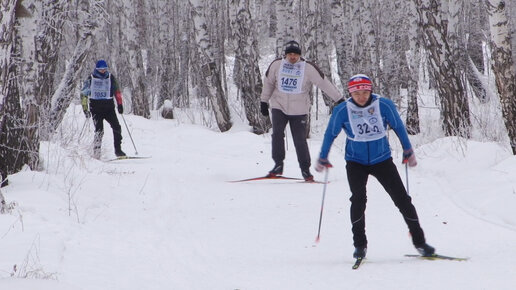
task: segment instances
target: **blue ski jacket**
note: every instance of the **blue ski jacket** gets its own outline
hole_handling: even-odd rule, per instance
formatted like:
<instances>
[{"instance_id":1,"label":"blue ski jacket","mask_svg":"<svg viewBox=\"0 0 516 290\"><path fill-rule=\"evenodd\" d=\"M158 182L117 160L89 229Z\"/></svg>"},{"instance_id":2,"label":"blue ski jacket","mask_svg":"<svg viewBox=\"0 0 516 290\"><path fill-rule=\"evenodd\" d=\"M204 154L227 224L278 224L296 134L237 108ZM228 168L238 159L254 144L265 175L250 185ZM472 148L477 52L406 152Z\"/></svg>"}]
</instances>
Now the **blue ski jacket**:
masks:
<instances>
[{"instance_id":1,"label":"blue ski jacket","mask_svg":"<svg viewBox=\"0 0 516 290\"><path fill-rule=\"evenodd\" d=\"M350 97L347 100L334 108L325 133L321 150L319 157L327 160L332 143L343 129L347 136L345 150L345 160L359 163L365 165L373 165L391 158L391 150L388 141L387 135L378 140L370 141L354 141L354 136L351 127L348 114L347 105L351 102L356 105ZM394 130L398 137L404 150L407 150L412 148L406 129L393 102L376 94L371 94L371 100L369 104L377 100L379 101L380 111L384 128L387 130L387 124Z\"/></svg>"}]
</instances>

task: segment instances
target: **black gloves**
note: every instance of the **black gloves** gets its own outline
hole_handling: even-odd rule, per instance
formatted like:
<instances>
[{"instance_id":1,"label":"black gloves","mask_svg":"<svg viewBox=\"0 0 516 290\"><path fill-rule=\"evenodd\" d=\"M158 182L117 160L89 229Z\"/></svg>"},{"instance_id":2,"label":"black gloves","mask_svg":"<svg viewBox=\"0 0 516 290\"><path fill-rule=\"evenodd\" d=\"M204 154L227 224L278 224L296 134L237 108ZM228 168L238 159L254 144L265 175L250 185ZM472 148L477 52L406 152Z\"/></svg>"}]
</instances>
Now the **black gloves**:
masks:
<instances>
[{"instance_id":1,"label":"black gloves","mask_svg":"<svg viewBox=\"0 0 516 290\"><path fill-rule=\"evenodd\" d=\"M91 117L91 112L87 110L84 110L85 117L87 118L87 119Z\"/></svg>"},{"instance_id":2,"label":"black gloves","mask_svg":"<svg viewBox=\"0 0 516 290\"><path fill-rule=\"evenodd\" d=\"M261 102L260 105L260 110L262 115L265 116L269 116L269 107L268 103L264 102Z\"/></svg>"},{"instance_id":3,"label":"black gloves","mask_svg":"<svg viewBox=\"0 0 516 290\"><path fill-rule=\"evenodd\" d=\"M122 104L118 104L117 109L118 109L118 113L121 114L123 114L123 105Z\"/></svg>"}]
</instances>

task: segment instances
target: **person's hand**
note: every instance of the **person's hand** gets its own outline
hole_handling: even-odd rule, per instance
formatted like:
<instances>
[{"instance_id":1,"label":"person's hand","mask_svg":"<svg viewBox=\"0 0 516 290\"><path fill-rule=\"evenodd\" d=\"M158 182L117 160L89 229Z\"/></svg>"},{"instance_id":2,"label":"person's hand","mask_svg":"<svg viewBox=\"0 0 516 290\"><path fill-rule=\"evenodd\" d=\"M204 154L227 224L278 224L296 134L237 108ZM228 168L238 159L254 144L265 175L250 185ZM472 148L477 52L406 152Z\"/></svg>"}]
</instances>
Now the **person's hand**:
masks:
<instances>
[{"instance_id":1,"label":"person's hand","mask_svg":"<svg viewBox=\"0 0 516 290\"><path fill-rule=\"evenodd\" d=\"M325 169L327 169L333 167L333 166L328 160L328 159L319 158L317 161L315 168L315 169L317 172L321 172Z\"/></svg>"},{"instance_id":2,"label":"person's hand","mask_svg":"<svg viewBox=\"0 0 516 290\"><path fill-rule=\"evenodd\" d=\"M84 110L85 117L88 119L91 117L91 112L87 110Z\"/></svg>"},{"instance_id":3,"label":"person's hand","mask_svg":"<svg viewBox=\"0 0 516 290\"><path fill-rule=\"evenodd\" d=\"M404 164L408 163L408 166L413 167L417 165L417 162L413 148L406 150L403 151L403 158L402 163Z\"/></svg>"},{"instance_id":4,"label":"person's hand","mask_svg":"<svg viewBox=\"0 0 516 290\"><path fill-rule=\"evenodd\" d=\"M117 106L118 112L119 114L123 114L123 106L124 105L120 104Z\"/></svg>"},{"instance_id":5,"label":"person's hand","mask_svg":"<svg viewBox=\"0 0 516 290\"><path fill-rule=\"evenodd\" d=\"M269 107L268 103L264 102L261 102L260 105L260 110L262 115L265 116L269 116Z\"/></svg>"}]
</instances>

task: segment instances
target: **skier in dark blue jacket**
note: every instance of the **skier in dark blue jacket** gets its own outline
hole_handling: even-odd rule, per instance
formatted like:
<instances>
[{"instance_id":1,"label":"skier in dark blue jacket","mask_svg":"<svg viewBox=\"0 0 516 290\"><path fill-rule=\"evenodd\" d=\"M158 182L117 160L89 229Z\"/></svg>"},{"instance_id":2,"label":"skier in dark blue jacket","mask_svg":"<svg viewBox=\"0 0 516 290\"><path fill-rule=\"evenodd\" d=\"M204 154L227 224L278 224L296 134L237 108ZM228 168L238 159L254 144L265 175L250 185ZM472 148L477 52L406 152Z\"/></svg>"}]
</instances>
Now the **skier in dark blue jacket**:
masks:
<instances>
[{"instance_id":1,"label":"skier in dark blue jacket","mask_svg":"<svg viewBox=\"0 0 516 290\"><path fill-rule=\"evenodd\" d=\"M326 130L319 158L315 169L319 172L331 167L328 157L332 143L342 130L346 133L345 158L348 183L352 194L350 212L355 250L353 256L357 258L364 258L367 250L367 240L365 232L365 211L367 199L366 186L369 174L374 176L384 188L400 211L410 231L413 243L420 254L427 256L434 254L435 249L426 243L425 237L419 222L418 215L406 190L391 156L391 151L387 136L388 125L397 135L403 148L403 162L412 167L418 165L405 127L392 101L372 93L372 82L366 75L360 74L349 78L348 89L351 95L346 101L335 107Z\"/></svg>"},{"instance_id":2,"label":"skier in dark blue jacket","mask_svg":"<svg viewBox=\"0 0 516 290\"><path fill-rule=\"evenodd\" d=\"M123 110L122 95L117 81L113 74L108 71L108 66L106 61L101 59L97 61L95 69L93 71L84 82L81 92L81 101L86 118L93 117L93 121L95 126L94 147L93 152L95 158L100 159L102 139L104 132L103 121L106 120L111 126L113 131L115 154L119 158L127 155L121 149L122 136L120 124L116 115L114 100L116 101L119 114L123 114Z\"/></svg>"}]
</instances>

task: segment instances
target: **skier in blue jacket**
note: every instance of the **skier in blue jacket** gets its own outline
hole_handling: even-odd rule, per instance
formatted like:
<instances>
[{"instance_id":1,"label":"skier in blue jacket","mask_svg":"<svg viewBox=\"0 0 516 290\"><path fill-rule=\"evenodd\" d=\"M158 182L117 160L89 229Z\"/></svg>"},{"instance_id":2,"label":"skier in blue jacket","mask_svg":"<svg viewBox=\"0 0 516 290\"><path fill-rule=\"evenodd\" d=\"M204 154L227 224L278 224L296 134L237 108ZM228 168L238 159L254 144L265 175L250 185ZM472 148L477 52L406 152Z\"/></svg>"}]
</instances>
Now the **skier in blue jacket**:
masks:
<instances>
[{"instance_id":1,"label":"skier in blue jacket","mask_svg":"<svg viewBox=\"0 0 516 290\"><path fill-rule=\"evenodd\" d=\"M391 156L391 152L387 136L387 126L393 129L400 141L403 148L403 162L412 167L418 165L405 127L392 101L372 93L372 81L365 75L359 74L349 78L348 89L351 95L346 101L335 107L326 130L319 158L315 170L320 172L331 167L328 157L331 146L334 140L343 129L347 136L345 150L347 178L352 195L350 212L355 250L353 256L357 258L364 258L367 250L367 240L365 232L365 211L367 199L366 186L369 174L374 176L384 188L400 211L410 231L413 244L421 255L428 256L434 254L435 249L426 243L424 233L419 222L417 213L407 192Z\"/></svg>"}]
</instances>

